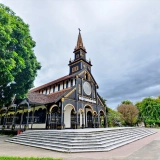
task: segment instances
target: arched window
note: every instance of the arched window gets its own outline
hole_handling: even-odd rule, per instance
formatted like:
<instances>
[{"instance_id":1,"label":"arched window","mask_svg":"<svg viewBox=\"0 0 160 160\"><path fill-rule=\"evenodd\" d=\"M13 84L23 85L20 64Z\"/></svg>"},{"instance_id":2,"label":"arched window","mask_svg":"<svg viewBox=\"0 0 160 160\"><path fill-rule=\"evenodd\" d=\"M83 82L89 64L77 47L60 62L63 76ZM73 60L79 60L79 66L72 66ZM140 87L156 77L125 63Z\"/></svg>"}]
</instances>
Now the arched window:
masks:
<instances>
[{"instance_id":1,"label":"arched window","mask_svg":"<svg viewBox=\"0 0 160 160\"><path fill-rule=\"evenodd\" d=\"M86 80L88 80L88 74L86 72Z\"/></svg>"},{"instance_id":2,"label":"arched window","mask_svg":"<svg viewBox=\"0 0 160 160\"><path fill-rule=\"evenodd\" d=\"M90 77L89 73L86 73L85 76L86 80L90 81Z\"/></svg>"}]
</instances>

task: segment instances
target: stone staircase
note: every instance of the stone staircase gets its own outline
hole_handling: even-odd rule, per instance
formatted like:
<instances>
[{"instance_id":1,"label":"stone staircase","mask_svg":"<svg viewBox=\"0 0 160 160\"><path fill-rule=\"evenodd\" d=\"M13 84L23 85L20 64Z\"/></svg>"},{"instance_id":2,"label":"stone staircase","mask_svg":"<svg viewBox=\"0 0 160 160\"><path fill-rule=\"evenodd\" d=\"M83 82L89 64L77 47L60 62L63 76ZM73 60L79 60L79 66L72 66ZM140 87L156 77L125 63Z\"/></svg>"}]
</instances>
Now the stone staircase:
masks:
<instances>
[{"instance_id":1,"label":"stone staircase","mask_svg":"<svg viewBox=\"0 0 160 160\"><path fill-rule=\"evenodd\" d=\"M28 130L14 137L8 139L7 142L17 143L19 144L42 148L56 151L67 152L81 152L102 151L108 151L124 145L143 138L152 134L157 133L153 130L144 128L142 128L124 127L118 128L103 128L87 129L65 130Z\"/></svg>"}]
</instances>

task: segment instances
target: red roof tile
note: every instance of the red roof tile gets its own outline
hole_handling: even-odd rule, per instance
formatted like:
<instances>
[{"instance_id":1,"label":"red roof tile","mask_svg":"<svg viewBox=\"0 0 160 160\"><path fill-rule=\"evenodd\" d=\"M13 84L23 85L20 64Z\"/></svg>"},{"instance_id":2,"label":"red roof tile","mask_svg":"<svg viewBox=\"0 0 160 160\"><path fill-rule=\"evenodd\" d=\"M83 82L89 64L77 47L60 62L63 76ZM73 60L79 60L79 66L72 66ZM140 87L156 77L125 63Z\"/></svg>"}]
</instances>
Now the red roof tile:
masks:
<instances>
[{"instance_id":1,"label":"red roof tile","mask_svg":"<svg viewBox=\"0 0 160 160\"><path fill-rule=\"evenodd\" d=\"M48 95L41 94L36 92L29 92L27 96L28 99L30 103L31 103L46 104L55 102L57 100L64 94L69 90L72 88L66 88L66 89L59 91L56 92Z\"/></svg>"},{"instance_id":2,"label":"red roof tile","mask_svg":"<svg viewBox=\"0 0 160 160\"><path fill-rule=\"evenodd\" d=\"M35 103L42 104L46 104L48 99L48 96L46 95L34 92L29 92L27 96L27 97L29 101L29 103Z\"/></svg>"}]
</instances>

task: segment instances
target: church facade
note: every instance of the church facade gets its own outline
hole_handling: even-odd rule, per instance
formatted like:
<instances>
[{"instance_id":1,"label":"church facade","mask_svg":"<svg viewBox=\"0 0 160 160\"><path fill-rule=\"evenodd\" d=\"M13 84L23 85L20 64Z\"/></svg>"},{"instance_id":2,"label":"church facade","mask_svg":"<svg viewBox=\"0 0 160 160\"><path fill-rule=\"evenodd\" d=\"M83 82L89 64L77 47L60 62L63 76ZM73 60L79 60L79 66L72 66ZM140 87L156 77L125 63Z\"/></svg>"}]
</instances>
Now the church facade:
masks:
<instances>
[{"instance_id":1,"label":"church facade","mask_svg":"<svg viewBox=\"0 0 160 160\"><path fill-rule=\"evenodd\" d=\"M79 32L77 43L73 53L74 53L74 59L69 61L69 74L65 76L53 81L33 89L29 91L26 99L22 100L15 100L10 107L6 108L5 107L0 110L0 127L3 129L17 129L21 128L36 129L48 129L81 128L93 128L106 127L106 109L102 102L101 98L97 91L99 87L91 72L91 68L92 66L91 61L86 59L86 55L87 53L83 43L80 31Z\"/></svg>"}]
</instances>

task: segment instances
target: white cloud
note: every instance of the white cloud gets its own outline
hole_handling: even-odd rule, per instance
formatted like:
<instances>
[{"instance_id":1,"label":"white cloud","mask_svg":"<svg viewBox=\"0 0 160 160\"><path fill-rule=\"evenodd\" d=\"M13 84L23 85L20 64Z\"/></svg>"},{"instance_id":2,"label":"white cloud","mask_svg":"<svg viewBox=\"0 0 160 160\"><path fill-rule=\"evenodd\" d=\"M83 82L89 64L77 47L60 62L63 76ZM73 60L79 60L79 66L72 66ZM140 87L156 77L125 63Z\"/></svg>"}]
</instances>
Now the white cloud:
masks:
<instances>
[{"instance_id":1,"label":"white cloud","mask_svg":"<svg viewBox=\"0 0 160 160\"><path fill-rule=\"evenodd\" d=\"M35 82L35 86L43 84L52 80L63 76L69 73L68 65L69 57L73 58L73 50L76 44L78 32L78 28L80 27L82 31L82 36L87 52L87 59L91 58L93 66L92 68L92 72L100 87L99 92L107 101L109 107L116 108L121 101L128 99L135 102L146 96L155 96L159 94L159 84L160 62L159 64L160 56L159 52L160 50L160 20L159 22L160 12L159 8L160 4L160 1L142 0L141 1L135 0L126 1L122 0L114 0L98 1L91 0L82 1L42 0L0 0L4 4L8 6L27 23L30 25L31 34L36 43L35 53L43 68L39 72Z\"/></svg>"}]
</instances>

